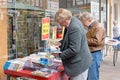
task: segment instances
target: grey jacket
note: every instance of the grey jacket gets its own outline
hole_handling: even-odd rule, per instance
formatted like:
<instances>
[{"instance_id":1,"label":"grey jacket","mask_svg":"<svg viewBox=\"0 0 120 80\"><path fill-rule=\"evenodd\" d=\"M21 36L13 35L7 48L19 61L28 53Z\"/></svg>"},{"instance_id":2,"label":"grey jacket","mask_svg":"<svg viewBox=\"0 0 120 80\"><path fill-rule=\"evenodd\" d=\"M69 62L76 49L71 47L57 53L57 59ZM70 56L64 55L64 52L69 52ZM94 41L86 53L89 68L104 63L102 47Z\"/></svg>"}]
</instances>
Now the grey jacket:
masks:
<instances>
[{"instance_id":1,"label":"grey jacket","mask_svg":"<svg viewBox=\"0 0 120 80\"><path fill-rule=\"evenodd\" d=\"M62 45L61 44L60 48L62 52L60 55L61 59L62 59L63 65L68 76L72 76L70 77L76 76L80 74L86 70L87 69L88 69L91 64L92 60L92 57L89 50L86 37L86 32L85 34L84 28L82 24L77 18L73 17L72 18L70 24L67 28L67 31L62 41L60 41Z\"/></svg>"}]
</instances>

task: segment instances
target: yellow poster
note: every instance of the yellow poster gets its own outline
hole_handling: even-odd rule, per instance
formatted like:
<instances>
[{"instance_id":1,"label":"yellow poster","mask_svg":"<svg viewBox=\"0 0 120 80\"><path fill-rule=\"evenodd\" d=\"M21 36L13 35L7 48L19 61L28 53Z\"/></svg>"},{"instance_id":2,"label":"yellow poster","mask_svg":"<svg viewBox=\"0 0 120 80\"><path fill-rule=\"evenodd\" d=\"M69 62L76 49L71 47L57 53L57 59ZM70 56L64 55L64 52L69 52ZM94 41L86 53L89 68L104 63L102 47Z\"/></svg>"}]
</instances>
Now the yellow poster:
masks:
<instances>
[{"instance_id":1,"label":"yellow poster","mask_svg":"<svg viewBox=\"0 0 120 80\"><path fill-rule=\"evenodd\" d=\"M52 39L56 39L56 37L57 27L55 26L54 25L52 35Z\"/></svg>"},{"instance_id":2,"label":"yellow poster","mask_svg":"<svg viewBox=\"0 0 120 80\"><path fill-rule=\"evenodd\" d=\"M42 40L47 40L49 38L50 28L50 18L48 17L46 18L42 18Z\"/></svg>"}]
</instances>

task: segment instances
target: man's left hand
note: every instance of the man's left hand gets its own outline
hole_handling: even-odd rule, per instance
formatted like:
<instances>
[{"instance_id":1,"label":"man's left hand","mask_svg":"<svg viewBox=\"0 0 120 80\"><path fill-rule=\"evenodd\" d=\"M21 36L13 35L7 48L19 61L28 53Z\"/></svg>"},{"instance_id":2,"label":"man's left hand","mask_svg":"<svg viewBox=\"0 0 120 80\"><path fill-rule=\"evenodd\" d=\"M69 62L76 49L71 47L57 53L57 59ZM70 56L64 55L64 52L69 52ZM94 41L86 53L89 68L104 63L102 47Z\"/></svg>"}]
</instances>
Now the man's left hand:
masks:
<instances>
[{"instance_id":1,"label":"man's left hand","mask_svg":"<svg viewBox=\"0 0 120 80\"><path fill-rule=\"evenodd\" d=\"M53 56L58 57L59 57L59 54L61 53L52 53Z\"/></svg>"}]
</instances>

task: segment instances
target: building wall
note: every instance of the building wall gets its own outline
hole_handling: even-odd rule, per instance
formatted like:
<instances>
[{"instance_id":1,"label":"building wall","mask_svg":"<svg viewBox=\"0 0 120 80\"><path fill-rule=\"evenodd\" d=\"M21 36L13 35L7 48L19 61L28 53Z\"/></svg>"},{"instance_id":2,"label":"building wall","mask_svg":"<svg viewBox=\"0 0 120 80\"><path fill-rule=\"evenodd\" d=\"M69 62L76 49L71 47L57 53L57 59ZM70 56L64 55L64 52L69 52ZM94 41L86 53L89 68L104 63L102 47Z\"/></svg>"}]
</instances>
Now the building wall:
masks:
<instances>
[{"instance_id":1,"label":"building wall","mask_svg":"<svg viewBox=\"0 0 120 80\"><path fill-rule=\"evenodd\" d=\"M59 5L60 3L59 7L62 8L73 8L73 1L76 1L74 0L59 0ZM75 3L74 4L75 6Z\"/></svg>"},{"instance_id":2,"label":"building wall","mask_svg":"<svg viewBox=\"0 0 120 80\"><path fill-rule=\"evenodd\" d=\"M119 24L118 25L120 26L120 13L119 15L120 11L120 4L118 4L118 22Z\"/></svg>"},{"instance_id":3,"label":"building wall","mask_svg":"<svg viewBox=\"0 0 120 80\"><path fill-rule=\"evenodd\" d=\"M119 5L120 0L115 0L113 4L113 20L117 20L118 22L119 27L120 25L120 15L119 17L120 9L120 3Z\"/></svg>"},{"instance_id":4,"label":"building wall","mask_svg":"<svg viewBox=\"0 0 120 80\"><path fill-rule=\"evenodd\" d=\"M62 8L67 8L67 4L66 6L67 3L65 2L68 0L59 0L59 7Z\"/></svg>"},{"instance_id":5,"label":"building wall","mask_svg":"<svg viewBox=\"0 0 120 80\"><path fill-rule=\"evenodd\" d=\"M56 10L55 11L59 9L59 0L47 0L46 3L46 9L52 10Z\"/></svg>"},{"instance_id":6,"label":"building wall","mask_svg":"<svg viewBox=\"0 0 120 80\"><path fill-rule=\"evenodd\" d=\"M118 22L119 27L120 25L120 15L119 17L120 9L120 3L119 5L120 0L108 0L108 10L107 8L108 14L107 13L108 19L108 24L107 29L108 27L108 33L107 31L108 37L109 35L112 39L113 35L113 20L117 20ZM110 6L110 2L112 2L111 4ZM110 12L110 10L111 10L111 11Z\"/></svg>"},{"instance_id":7,"label":"building wall","mask_svg":"<svg viewBox=\"0 0 120 80\"><path fill-rule=\"evenodd\" d=\"M6 9L2 9L0 8L1 11L0 12L4 12L0 14L0 80L7 80L5 79L6 77L5 73L4 75L3 67L4 65L7 60L7 20L6 13Z\"/></svg>"}]
</instances>

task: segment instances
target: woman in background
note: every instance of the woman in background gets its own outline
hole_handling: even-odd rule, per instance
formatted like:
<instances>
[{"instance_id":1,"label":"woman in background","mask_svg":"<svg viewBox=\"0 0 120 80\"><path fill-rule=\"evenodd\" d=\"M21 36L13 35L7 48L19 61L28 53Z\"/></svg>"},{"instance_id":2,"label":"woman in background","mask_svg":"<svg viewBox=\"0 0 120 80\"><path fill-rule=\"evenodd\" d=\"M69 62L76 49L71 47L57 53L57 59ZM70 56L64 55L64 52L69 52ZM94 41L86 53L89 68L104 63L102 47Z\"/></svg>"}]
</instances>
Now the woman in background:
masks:
<instances>
[{"instance_id":1,"label":"woman in background","mask_svg":"<svg viewBox=\"0 0 120 80\"><path fill-rule=\"evenodd\" d=\"M85 12L81 13L78 17L77 15L78 18L83 24L87 32L86 34L87 38L88 45L91 52L93 58L91 67L89 68L88 75L88 80L99 80L99 70L102 59L102 50L104 49L105 33L106 33L105 30L104 26L101 25L98 21L94 20L91 14L87 12Z\"/></svg>"}]
</instances>

